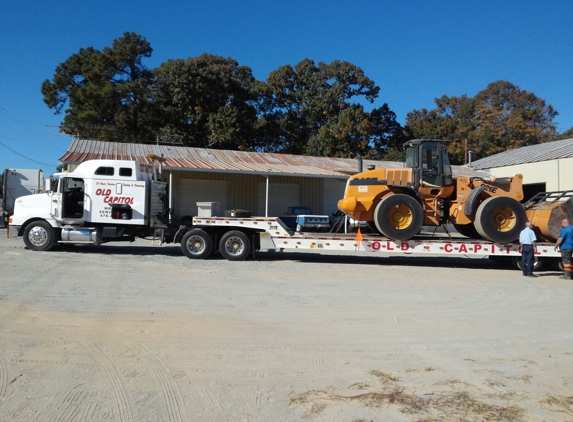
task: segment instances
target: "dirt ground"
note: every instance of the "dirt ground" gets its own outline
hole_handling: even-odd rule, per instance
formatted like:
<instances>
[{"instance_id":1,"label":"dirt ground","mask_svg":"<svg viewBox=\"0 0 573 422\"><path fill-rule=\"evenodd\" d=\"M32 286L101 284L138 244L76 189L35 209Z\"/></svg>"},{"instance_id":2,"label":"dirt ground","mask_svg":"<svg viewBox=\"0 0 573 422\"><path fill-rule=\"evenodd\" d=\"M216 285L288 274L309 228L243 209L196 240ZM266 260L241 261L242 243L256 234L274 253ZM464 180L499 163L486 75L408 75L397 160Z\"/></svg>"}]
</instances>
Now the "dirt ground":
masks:
<instances>
[{"instance_id":1,"label":"dirt ground","mask_svg":"<svg viewBox=\"0 0 573 422\"><path fill-rule=\"evenodd\" d=\"M264 252L244 262L230 262L217 257L202 261L185 259L178 246L152 246L150 241L100 246L61 247L47 253L25 250L22 240L6 239L6 230L0 229L0 421L346 421L573 421L573 282L560 281L555 270L540 272L538 278L524 278L519 271L505 269L488 260L408 256L384 257Z\"/></svg>"}]
</instances>

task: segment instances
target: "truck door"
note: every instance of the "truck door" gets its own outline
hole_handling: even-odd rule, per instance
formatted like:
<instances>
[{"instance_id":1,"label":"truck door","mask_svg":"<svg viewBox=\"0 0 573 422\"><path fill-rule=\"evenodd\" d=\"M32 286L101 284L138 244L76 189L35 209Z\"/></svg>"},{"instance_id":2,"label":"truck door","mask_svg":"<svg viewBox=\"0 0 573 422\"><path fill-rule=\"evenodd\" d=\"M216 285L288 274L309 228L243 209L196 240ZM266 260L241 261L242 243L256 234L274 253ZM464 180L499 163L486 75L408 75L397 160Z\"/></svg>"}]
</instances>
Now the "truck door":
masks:
<instances>
[{"instance_id":1,"label":"truck door","mask_svg":"<svg viewBox=\"0 0 573 422\"><path fill-rule=\"evenodd\" d=\"M83 217L84 211L84 181L82 178L64 177L59 180L51 193L51 216L57 220L70 219L79 219Z\"/></svg>"},{"instance_id":2,"label":"truck door","mask_svg":"<svg viewBox=\"0 0 573 422\"><path fill-rule=\"evenodd\" d=\"M61 214L62 218L67 219L75 219L82 218L84 213L84 181L82 178L70 177L61 178L62 190L61 199L62 203Z\"/></svg>"},{"instance_id":3,"label":"truck door","mask_svg":"<svg viewBox=\"0 0 573 422\"><path fill-rule=\"evenodd\" d=\"M54 179L51 183L50 190L48 193L51 199L51 207L50 214L53 218L57 220L61 220L62 203L61 184L61 179Z\"/></svg>"}]
</instances>

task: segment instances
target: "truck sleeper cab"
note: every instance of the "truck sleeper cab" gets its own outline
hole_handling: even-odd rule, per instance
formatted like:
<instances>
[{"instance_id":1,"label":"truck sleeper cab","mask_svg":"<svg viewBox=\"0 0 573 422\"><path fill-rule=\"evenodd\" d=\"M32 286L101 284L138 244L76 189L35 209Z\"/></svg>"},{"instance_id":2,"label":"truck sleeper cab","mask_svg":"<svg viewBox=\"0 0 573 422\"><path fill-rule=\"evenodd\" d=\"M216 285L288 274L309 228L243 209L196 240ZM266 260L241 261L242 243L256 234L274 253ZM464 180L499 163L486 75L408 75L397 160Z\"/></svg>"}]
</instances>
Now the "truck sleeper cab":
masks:
<instances>
[{"instance_id":1,"label":"truck sleeper cab","mask_svg":"<svg viewBox=\"0 0 573 422\"><path fill-rule=\"evenodd\" d=\"M14 216L10 218L9 237L23 235L27 247L34 250L49 250L57 243L85 243L100 244L110 240L133 240L135 235L142 236L152 234L154 230L167 228L168 220L166 183L159 181L154 166L141 162L117 160L93 160L80 164L73 172L57 174L53 189L45 194L25 196L16 201Z\"/></svg>"}]
</instances>

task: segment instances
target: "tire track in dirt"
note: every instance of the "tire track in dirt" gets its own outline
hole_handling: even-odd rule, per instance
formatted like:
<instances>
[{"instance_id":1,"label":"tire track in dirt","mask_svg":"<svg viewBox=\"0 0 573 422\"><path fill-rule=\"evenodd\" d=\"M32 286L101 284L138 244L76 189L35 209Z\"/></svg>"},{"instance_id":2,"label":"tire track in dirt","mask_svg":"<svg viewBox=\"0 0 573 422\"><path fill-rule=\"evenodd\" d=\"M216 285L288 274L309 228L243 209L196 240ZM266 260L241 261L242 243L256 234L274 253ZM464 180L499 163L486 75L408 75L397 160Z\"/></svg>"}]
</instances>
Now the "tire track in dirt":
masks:
<instances>
[{"instance_id":1,"label":"tire track in dirt","mask_svg":"<svg viewBox=\"0 0 573 422\"><path fill-rule=\"evenodd\" d=\"M74 390L68 393L62 400L62 404L59 407L65 406L64 410L61 412L60 416L53 420L55 422L65 422L78 421L93 420L96 416L92 414L95 408L101 399L101 392L89 392L81 390Z\"/></svg>"},{"instance_id":2,"label":"tire track in dirt","mask_svg":"<svg viewBox=\"0 0 573 422\"><path fill-rule=\"evenodd\" d=\"M157 357L147 346L140 344L140 345L130 347L138 356L142 358L147 367L150 368L160 386L166 405L169 421L178 422L187 422L190 420L185 408L182 396L178 387L169 370L165 365L162 360Z\"/></svg>"},{"instance_id":3,"label":"tire track in dirt","mask_svg":"<svg viewBox=\"0 0 573 422\"><path fill-rule=\"evenodd\" d=\"M0 354L0 398L4 397L6 393L8 383L7 378L8 380L8 374L7 365L3 357Z\"/></svg>"},{"instance_id":4,"label":"tire track in dirt","mask_svg":"<svg viewBox=\"0 0 573 422\"><path fill-rule=\"evenodd\" d=\"M93 360L99 367L103 369L112 388L116 401L119 421L124 422L132 422L133 418L129 398L126 390L121 380L113 366L107 358L98 348L95 344L88 342L81 341L80 344L82 344L88 352Z\"/></svg>"}]
</instances>

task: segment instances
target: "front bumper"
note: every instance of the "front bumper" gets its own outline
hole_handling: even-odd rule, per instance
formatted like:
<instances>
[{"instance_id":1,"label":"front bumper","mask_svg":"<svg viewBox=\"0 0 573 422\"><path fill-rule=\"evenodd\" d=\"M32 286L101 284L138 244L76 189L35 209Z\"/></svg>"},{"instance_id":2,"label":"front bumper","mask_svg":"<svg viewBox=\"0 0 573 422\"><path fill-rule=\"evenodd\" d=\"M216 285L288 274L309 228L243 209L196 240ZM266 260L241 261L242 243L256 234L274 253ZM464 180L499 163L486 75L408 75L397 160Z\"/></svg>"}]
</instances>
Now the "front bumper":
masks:
<instances>
[{"instance_id":1,"label":"front bumper","mask_svg":"<svg viewBox=\"0 0 573 422\"><path fill-rule=\"evenodd\" d=\"M19 234L21 227L21 226L12 225L8 225L7 236L9 238L17 238Z\"/></svg>"}]
</instances>

